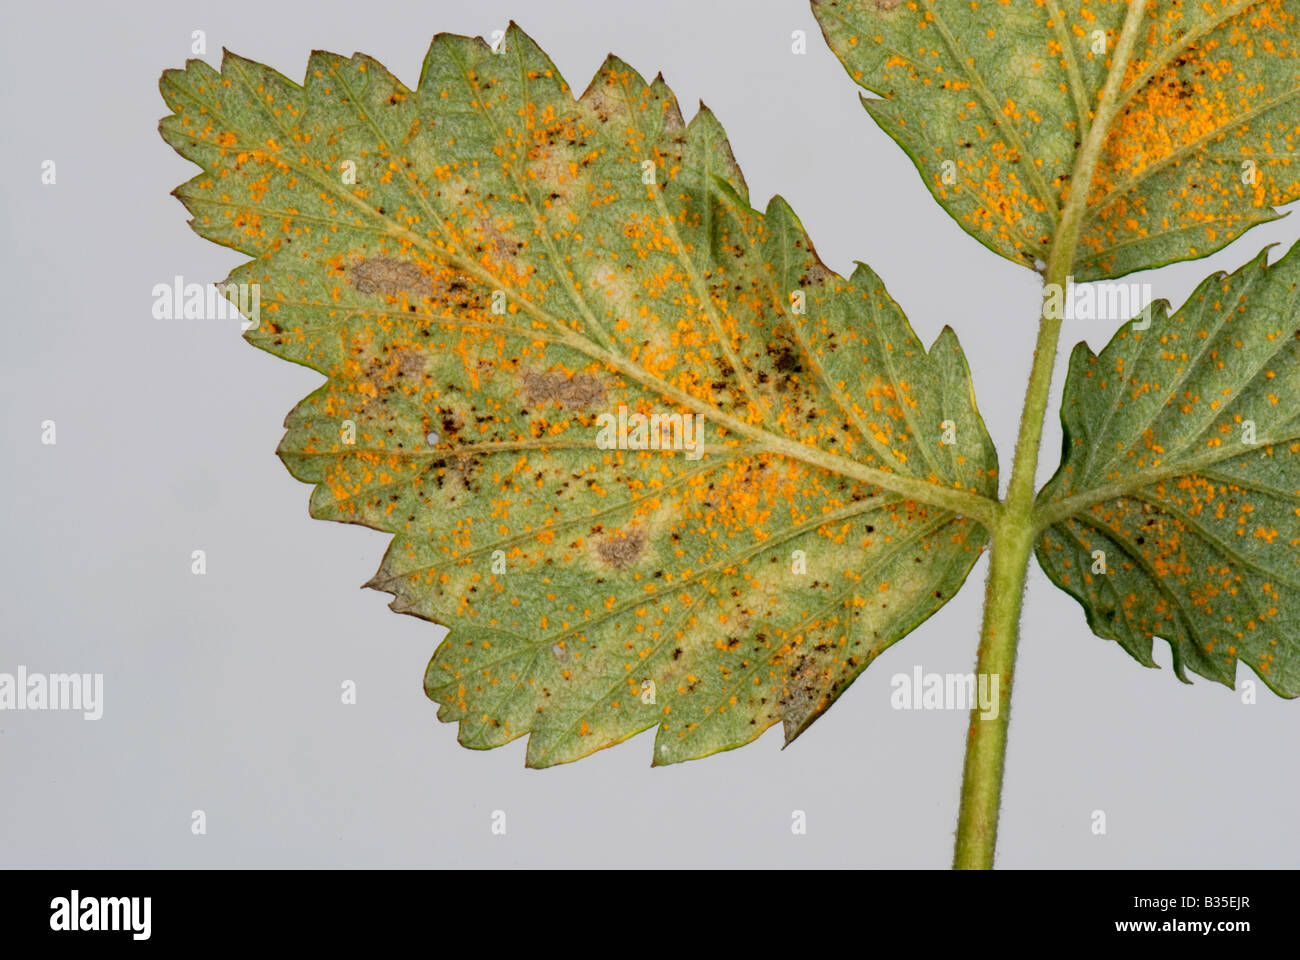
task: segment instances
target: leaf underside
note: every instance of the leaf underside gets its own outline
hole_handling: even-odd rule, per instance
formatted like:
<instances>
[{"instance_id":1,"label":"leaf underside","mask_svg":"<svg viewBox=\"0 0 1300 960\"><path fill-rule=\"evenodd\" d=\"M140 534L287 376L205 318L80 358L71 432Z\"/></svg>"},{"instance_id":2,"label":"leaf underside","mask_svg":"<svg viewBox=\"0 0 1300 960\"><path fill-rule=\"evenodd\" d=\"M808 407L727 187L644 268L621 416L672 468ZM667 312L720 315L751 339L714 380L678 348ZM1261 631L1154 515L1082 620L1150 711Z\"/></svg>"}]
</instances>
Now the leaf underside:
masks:
<instances>
[{"instance_id":1,"label":"leaf underside","mask_svg":"<svg viewBox=\"0 0 1300 960\"><path fill-rule=\"evenodd\" d=\"M1238 661L1250 667L1268 687L1284 697L1300 696L1300 364L1300 245L1270 267L1265 252L1234 274L1208 277L1174 315L1163 301L1155 304L1149 329L1122 328L1098 356L1081 343L1072 353L1063 401L1064 450L1061 467L1039 496L1039 508L1065 514L1043 532L1037 546L1037 559L1053 581L1081 602L1094 633L1116 641L1141 663L1152 666L1152 637L1169 640L1178 677L1185 680L1188 670L1233 687Z\"/></svg>"},{"instance_id":2,"label":"leaf underside","mask_svg":"<svg viewBox=\"0 0 1300 960\"><path fill-rule=\"evenodd\" d=\"M796 217L780 198L756 212L718 121L703 107L687 125L669 89L610 57L578 101L546 56L513 24L498 54L477 38L435 37L416 89L408 89L370 57L312 53L302 87L261 65L227 54L219 73L198 60L163 76L164 139L204 170L177 190L200 235L253 256L228 281L260 284L261 322L245 335L255 345L329 378L289 414L279 454L294 476L313 485L311 515L380 529L394 537L371 586L393 594L392 608L451 627L427 668L424 688L467 747L492 748L528 733L527 764L539 767L575 759L656 726L655 763L682 761L745 744L779 720L792 740L825 710L875 657L935 611L960 587L987 540L985 528L924 495L927 490L996 496L996 456L974 403L966 361L949 329L926 352L875 274L862 265L846 280L822 266ZM679 450L599 448L599 414L705 415L703 456ZM356 183L339 176L350 160Z\"/></svg>"},{"instance_id":3,"label":"leaf underside","mask_svg":"<svg viewBox=\"0 0 1300 960\"><path fill-rule=\"evenodd\" d=\"M1128 4L1125 0L980 0L959 3L922 0L812 0L826 39L855 81L883 99L863 98L869 114L910 156L933 195L963 228L996 253L1026 266L1048 259L1078 151L1093 118ZM1300 169L1294 164L1300 112L1300 0L1208 0L1149 3L1122 86L1119 112L1108 130L1092 182L1072 272L1082 282L1210 255L1251 227L1278 217L1275 207L1300 198Z\"/></svg>"}]
</instances>

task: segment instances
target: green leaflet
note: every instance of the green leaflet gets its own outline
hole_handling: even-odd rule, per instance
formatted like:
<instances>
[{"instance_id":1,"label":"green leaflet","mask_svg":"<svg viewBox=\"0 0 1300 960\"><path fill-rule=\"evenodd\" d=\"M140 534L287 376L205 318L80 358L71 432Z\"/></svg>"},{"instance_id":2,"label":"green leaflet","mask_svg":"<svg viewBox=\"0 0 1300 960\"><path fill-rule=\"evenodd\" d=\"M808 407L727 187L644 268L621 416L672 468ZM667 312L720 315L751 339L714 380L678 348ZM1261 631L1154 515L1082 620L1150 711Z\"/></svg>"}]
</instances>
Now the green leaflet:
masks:
<instances>
[{"instance_id":1,"label":"green leaflet","mask_svg":"<svg viewBox=\"0 0 1300 960\"><path fill-rule=\"evenodd\" d=\"M313 484L311 515L381 529L394 537L371 586L394 594L393 608L451 627L429 665L424 687L466 746L487 749L529 733L527 763L535 767L573 760L657 725L655 763L690 759L744 744L778 721L792 740L825 710L874 657L939 608L959 587L982 550L997 488L995 453L974 404L968 370L951 330L926 352L878 278L863 265L846 281L821 264L796 217L780 199L754 211L720 125L705 108L686 124L670 91L611 57L578 101L534 42L512 25L499 54L475 38L437 36L413 91L368 57L313 53L303 87L258 64L227 54L219 74L198 60L163 76L164 138L204 170L177 190L201 235L254 257L228 279L260 285L261 318L248 340L329 378L289 415L279 454L295 477ZM621 409L626 418L658 416L657 450L633 430L622 448L608 449L601 434Z\"/></svg>"},{"instance_id":2,"label":"green leaflet","mask_svg":"<svg viewBox=\"0 0 1300 960\"><path fill-rule=\"evenodd\" d=\"M1039 496L1039 511L1047 525L1037 545L1038 560L1053 581L1081 601L1094 633L1117 641L1139 661L1151 667L1152 637L1168 639L1179 677L1189 670L1232 686L1239 660L1254 670L1271 689L1284 697L1300 697L1300 409L1300 244L1273 266L1266 265L1266 251L1234 274L1210 276L1176 314L1156 303L1148 330L1124 326L1098 356L1081 342L1072 353L1061 413L1065 436L1062 465Z\"/></svg>"},{"instance_id":3,"label":"green leaflet","mask_svg":"<svg viewBox=\"0 0 1300 960\"><path fill-rule=\"evenodd\" d=\"M933 195L964 229L1000 255L1026 266L1049 259L1080 145L1085 141L1128 5L1124 0L977 0L959 3L920 0L812 0L826 39L856 82L885 99L863 99L868 112L911 157ZM1114 120L1109 126L1089 192L1072 272L1079 281L1101 279L1213 253L1256 224L1276 218L1275 207L1300 198L1294 151L1300 127L1300 0L1155 0L1147 5Z\"/></svg>"}]
</instances>

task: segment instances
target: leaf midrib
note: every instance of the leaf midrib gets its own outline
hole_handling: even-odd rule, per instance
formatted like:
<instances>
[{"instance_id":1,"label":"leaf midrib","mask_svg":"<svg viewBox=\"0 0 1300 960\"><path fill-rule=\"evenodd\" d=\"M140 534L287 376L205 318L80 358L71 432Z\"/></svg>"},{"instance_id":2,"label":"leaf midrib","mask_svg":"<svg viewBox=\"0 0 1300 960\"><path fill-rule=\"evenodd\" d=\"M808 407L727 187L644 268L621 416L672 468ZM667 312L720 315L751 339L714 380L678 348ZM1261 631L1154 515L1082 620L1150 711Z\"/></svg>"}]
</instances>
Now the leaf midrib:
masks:
<instances>
[{"instance_id":1,"label":"leaf midrib","mask_svg":"<svg viewBox=\"0 0 1300 960\"><path fill-rule=\"evenodd\" d=\"M858 590L862 582L893 556L893 551L919 542L938 532L944 525L943 518L937 518L923 524L900 539L891 544L892 549L879 555L859 573L859 577L838 593L816 607L809 615L785 632L790 636L795 636L807 630L809 625L833 607L843 603L845 599ZM771 666L772 656L755 658L755 664L721 689L717 699L710 705L717 706L733 690L744 689L752 677L765 666ZM704 727L709 719L718 715L719 711L713 709L697 722ZM850 610L850 621L855 621L858 613ZM927 594L918 590L918 598L914 598L913 603ZM938 582L945 572L931 582ZM870 663L869 659L863 668Z\"/></svg>"},{"instance_id":2,"label":"leaf midrib","mask_svg":"<svg viewBox=\"0 0 1300 960\"><path fill-rule=\"evenodd\" d=\"M1121 480L1061 499L1042 501L1036 509L1035 529L1043 529L1071 516L1079 516L1090 507L1109 500L1128 495L1160 481L1179 477L1196 475L1201 468L1300 440L1300 429L1286 435L1274 438L1262 438L1253 446L1243 449L1238 446L1226 447L1175 465L1132 475Z\"/></svg>"},{"instance_id":3,"label":"leaf midrib","mask_svg":"<svg viewBox=\"0 0 1300 960\"><path fill-rule=\"evenodd\" d=\"M675 592L709 575L745 562L775 547L828 524L864 515L899 505L899 500L888 500L877 503L872 499L864 499L842 508L825 513L799 524L794 524L766 539L758 541L733 554L729 554L665 586ZM578 633L590 631L595 627L649 602L647 596L634 596L629 600L602 612L597 616L539 637L525 638L523 642L530 646L542 648ZM936 521L941 526L954 520L951 516L941 517Z\"/></svg>"},{"instance_id":4,"label":"leaf midrib","mask_svg":"<svg viewBox=\"0 0 1300 960\"><path fill-rule=\"evenodd\" d=\"M1000 510L998 501L983 495L868 466L770 432L747 423L675 387L621 357L599 347L557 317L522 296L482 268L388 218L330 177L323 176L316 165L302 160L302 151L287 150L291 135L274 117L271 122L286 139L286 146L276 155L281 162L289 162L321 187L382 225L384 231L469 275L493 289L502 289L508 298L526 312L553 328L566 344L616 369L669 399L702 414L731 431L753 439L766 451L801 461L828 472L875 485L923 503L947 509L990 527ZM178 86L177 92L209 110L231 130L242 129L217 108ZM247 79L237 71L246 88Z\"/></svg>"},{"instance_id":5,"label":"leaf midrib","mask_svg":"<svg viewBox=\"0 0 1300 960\"><path fill-rule=\"evenodd\" d=\"M984 110L996 127L1002 131L1025 168L1044 209L1053 230L1061 220L1058 200L1049 187L1040 169L1030 159L1031 155L1014 123L1009 123L994 99L992 93L984 83L982 74L972 68L967 59L960 54L957 42L938 10L935 0L924 0L924 4L949 51L975 92Z\"/></svg>"}]
</instances>

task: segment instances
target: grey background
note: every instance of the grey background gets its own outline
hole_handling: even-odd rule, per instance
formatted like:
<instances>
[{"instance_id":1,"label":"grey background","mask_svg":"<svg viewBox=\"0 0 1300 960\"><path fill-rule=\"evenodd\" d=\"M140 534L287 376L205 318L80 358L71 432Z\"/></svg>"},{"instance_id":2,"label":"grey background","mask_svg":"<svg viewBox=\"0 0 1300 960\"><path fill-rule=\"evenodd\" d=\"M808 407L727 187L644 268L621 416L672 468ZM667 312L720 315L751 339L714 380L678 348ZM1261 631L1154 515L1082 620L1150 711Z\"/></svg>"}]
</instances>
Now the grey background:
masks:
<instances>
[{"instance_id":1,"label":"grey background","mask_svg":"<svg viewBox=\"0 0 1300 960\"><path fill-rule=\"evenodd\" d=\"M387 539L377 532L307 518L308 487L293 480L273 455L284 415L321 377L248 347L234 322L152 320L150 290L156 282L221 280L243 257L198 238L170 190L196 172L157 137L159 72L188 58L193 29L206 29L211 64L225 46L301 80L310 49L371 53L412 86L431 36L440 30L486 36L513 17L547 50L571 85L581 90L611 49L650 78L661 69L689 115L702 97L725 125L757 206L778 191L793 205L829 266L846 274L858 258L877 269L927 344L947 322L957 329L971 361L979 403L1008 470L1039 302L1035 276L985 251L933 203L907 159L869 119L802 0L608 2L176 2L121 5L22 4L9 9L0 39L3 163L5 344L0 354L2 444L0 670L103 672L106 714L96 723L68 713L0 713L0 866L185 866L755 865L944 867L949 862L967 718L963 711L892 711L889 678L899 671L971 671L986 560L956 600L879 660L803 738L781 753L778 727L747 748L688 764L651 770L651 732L575 764L540 772L523 769L524 740L490 753L464 750L421 692L422 671L444 630L386 610L387 595L356 588L376 570ZM1005 867L1296 866L1300 861L1297 755L1300 707L1262 691L1254 707L1209 681L1180 685L1159 642L1160 670L1147 670L1088 631L1080 608L1032 570L1014 700L999 861ZM1298 220L1261 227L1217 257L1140 276L1176 304L1212 269L1235 269L1268 242L1294 242ZM1062 341L1103 345L1113 326L1074 323ZM1055 469L1061 434L1051 413L1039 479ZM40 445L40 422L57 420L58 445ZM207 551L208 575L190 575L191 550ZM57 161L58 185L40 185L40 163ZM208 835L191 835L190 812L206 810ZM494 808L508 813L507 836L488 830ZM793 809L807 811L808 835L791 835ZM357 682L358 704L340 704L341 681ZM793 30L807 31L808 55L791 55ZM1092 810L1107 812L1108 834L1091 834Z\"/></svg>"}]
</instances>

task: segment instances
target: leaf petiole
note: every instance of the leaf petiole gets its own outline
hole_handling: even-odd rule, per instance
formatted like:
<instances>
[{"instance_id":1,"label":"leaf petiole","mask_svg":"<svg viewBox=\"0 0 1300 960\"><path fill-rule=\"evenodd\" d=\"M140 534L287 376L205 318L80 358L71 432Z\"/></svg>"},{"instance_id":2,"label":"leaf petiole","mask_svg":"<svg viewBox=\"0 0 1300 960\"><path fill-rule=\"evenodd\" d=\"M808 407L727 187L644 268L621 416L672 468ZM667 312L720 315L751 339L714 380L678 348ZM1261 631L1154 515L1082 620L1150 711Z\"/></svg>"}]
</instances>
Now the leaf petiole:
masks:
<instances>
[{"instance_id":1,"label":"leaf petiole","mask_svg":"<svg viewBox=\"0 0 1300 960\"><path fill-rule=\"evenodd\" d=\"M991 555L976 675L998 676L999 708L995 714L976 707L971 711L953 863L954 869L990 869L993 865L1010 711L1010 702L1022 604L1029 559L1038 518L1035 509L1035 480L1042 432L1061 331L1061 320L1042 313L1007 494L992 533ZM1123 80L1135 48L1147 5L1145 0L1131 0L1099 99L1084 141L1077 156L1045 271L1044 283L1065 286L1074 262L1089 192L1111 125L1123 102Z\"/></svg>"}]
</instances>

